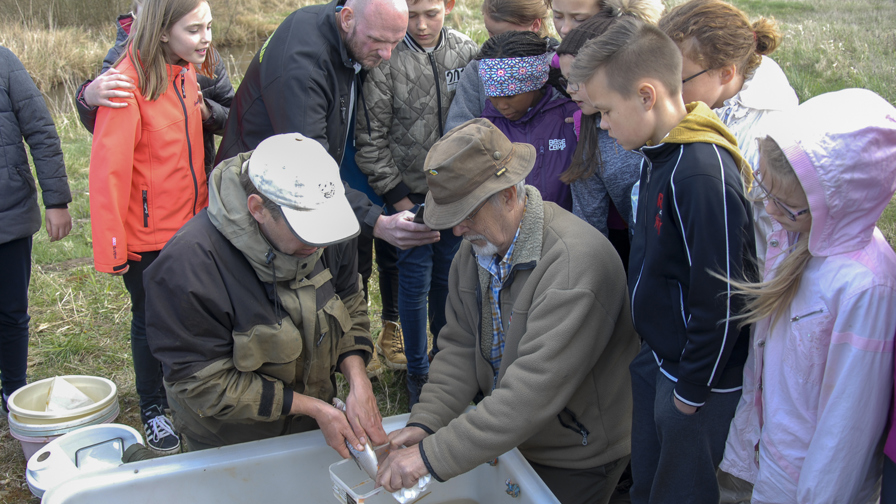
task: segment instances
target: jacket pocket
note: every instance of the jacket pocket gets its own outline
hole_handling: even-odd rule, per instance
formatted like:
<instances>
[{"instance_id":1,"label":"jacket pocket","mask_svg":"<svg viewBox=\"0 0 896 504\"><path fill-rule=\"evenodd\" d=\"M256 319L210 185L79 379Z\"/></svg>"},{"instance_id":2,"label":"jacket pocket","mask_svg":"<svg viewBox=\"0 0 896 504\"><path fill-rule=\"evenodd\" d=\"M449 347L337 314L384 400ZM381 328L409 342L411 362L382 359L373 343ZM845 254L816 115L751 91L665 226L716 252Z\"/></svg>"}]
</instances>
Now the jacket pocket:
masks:
<instances>
[{"instance_id":1,"label":"jacket pocket","mask_svg":"<svg viewBox=\"0 0 896 504\"><path fill-rule=\"evenodd\" d=\"M303 349L302 335L288 317L282 320L281 325L258 325L253 327L247 332L233 332L233 359L235 367L242 372L258 372L269 375L288 383L293 383L296 379L296 363Z\"/></svg>"},{"instance_id":2,"label":"jacket pocket","mask_svg":"<svg viewBox=\"0 0 896 504\"><path fill-rule=\"evenodd\" d=\"M687 317L685 309L685 295L679 282L673 279L665 279L667 295L666 303L659 303L664 306L667 312L662 314L662 320L669 324L668 328L672 334L676 337L678 346L676 351L680 353L687 343Z\"/></svg>"},{"instance_id":3,"label":"jacket pocket","mask_svg":"<svg viewBox=\"0 0 896 504\"><path fill-rule=\"evenodd\" d=\"M141 185L142 216L143 220L143 227L148 229L149 225L149 210L148 189L146 185Z\"/></svg>"},{"instance_id":4,"label":"jacket pocket","mask_svg":"<svg viewBox=\"0 0 896 504\"><path fill-rule=\"evenodd\" d=\"M32 198L35 191L33 179L28 171L27 176L16 166L8 166L4 167L0 167L0 212L21 206L24 200Z\"/></svg>"},{"instance_id":5,"label":"jacket pocket","mask_svg":"<svg viewBox=\"0 0 896 504\"><path fill-rule=\"evenodd\" d=\"M822 306L797 309L791 318L779 323L790 323L790 328L783 358L785 370L793 377L801 382L818 385L822 382L828 354L833 320L828 310Z\"/></svg>"},{"instance_id":6,"label":"jacket pocket","mask_svg":"<svg viewBox=\"0 0 896 504\"><path fill-rule=\"evenodd\" d=\"M573 432L581 436L581 446L588 446L588 438L590 432L583 423L580 422L575 413L565 406L564 408L557 416L559 422L562 427Z\"/></svg>"},{"instance_id":7,"label":"jacket pocket","mask_svg":"<svg viewBox=\"0 0 896 504\"><path fill-rule=\"evenodd\" d=\"M16 170L19 174L28 188L32 192L36 192L36 184L34 178L28 165L23 166L16 166Z\"/></svg>"}]
</instances>

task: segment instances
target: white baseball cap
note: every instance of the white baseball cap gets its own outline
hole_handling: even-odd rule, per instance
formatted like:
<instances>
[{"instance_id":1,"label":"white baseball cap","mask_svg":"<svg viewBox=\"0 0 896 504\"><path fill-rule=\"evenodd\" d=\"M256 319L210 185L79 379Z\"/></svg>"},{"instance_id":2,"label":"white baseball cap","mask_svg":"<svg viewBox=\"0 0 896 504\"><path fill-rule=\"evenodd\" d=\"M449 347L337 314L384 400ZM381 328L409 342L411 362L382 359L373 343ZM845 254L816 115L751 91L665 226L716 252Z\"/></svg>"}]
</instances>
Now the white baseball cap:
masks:
<instances>
[{"instance_id":1,"label":"white baseball cap","mask_svg":"<svg viewBox=\"0 0 896 504\"><path fill-rule=\"evenodd\" d=\"M353 238L360 233L359 223L347 199L337 164L320 143L297 133L288 133L272 136L262 141L253 152L248 163L249 177L259 191L281 207L282 213L295 236L307 245L322 247Z\"/></svg>"}]
</instances>

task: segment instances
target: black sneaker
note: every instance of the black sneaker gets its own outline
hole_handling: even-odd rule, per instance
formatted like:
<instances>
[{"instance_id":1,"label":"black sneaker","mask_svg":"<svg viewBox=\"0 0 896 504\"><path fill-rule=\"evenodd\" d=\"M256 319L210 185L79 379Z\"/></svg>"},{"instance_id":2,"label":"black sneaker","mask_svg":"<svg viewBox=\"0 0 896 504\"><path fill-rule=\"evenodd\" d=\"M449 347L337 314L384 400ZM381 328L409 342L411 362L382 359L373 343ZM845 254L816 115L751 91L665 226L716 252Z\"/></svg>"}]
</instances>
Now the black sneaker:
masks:
<instances>
[{"instance_id":1,"label":"black sneaker","mask_svg":"<svg viewBox=\"0 0 896 504\"><path fill-rule=\"evenodd\" d=\"M163 413L160 406L156 405L143 411L142 416L144 420L144 432L148 447L157 452L164 454L169 454L178 452L181 448L179 437L170 421Z\"/></svg>"}]
</instances>

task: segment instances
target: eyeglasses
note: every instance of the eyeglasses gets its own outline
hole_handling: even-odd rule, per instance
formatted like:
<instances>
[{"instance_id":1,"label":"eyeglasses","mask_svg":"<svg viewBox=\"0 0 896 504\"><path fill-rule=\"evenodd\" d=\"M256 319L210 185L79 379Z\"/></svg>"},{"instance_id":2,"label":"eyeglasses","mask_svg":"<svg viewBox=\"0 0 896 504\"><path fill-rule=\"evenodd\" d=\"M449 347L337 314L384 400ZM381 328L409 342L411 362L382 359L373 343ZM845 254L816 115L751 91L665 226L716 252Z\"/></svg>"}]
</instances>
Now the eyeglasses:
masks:
<instances>
[{"instance_id":1,"label":"eyeglasses","mask_svg":"<svg viewBox=\"0 0 896 504\"><path fill-rule=\"evenodd\" d=\"M707 72L711 70L710 68L707 68L689 77L682 80L682 84L684 84Z\"/></svg>"},{"instance_id":2,"label":"eyeglasses","mask_svg":"<svg viewBox=\"0 0 896 504\"><path fill-rule=\"evenodd\" d=\"M795 222L799 216L804 214L809 213L810 209L808 208L798 211L793 211L786 205L768 191L757 177L754 181L755 186L761 191L760 199L765 200L770 200L775 204L777 208L785 214L789 220Z\"/></svg>"},{"instance_id":3,"label":"eyeglasses","mask_svg":"<svg viewBox=\"0 0 896 504\"><path fill-rule=\"evenodd\" d=\"M579 90L579 83L571 83L566 77L560 76L558 79L558 83L562 88L568 92L577 93Z\"/></svg>"},{"instance_id":4,"label":"eyeglasses","mask_svg":"<svg viewBox=\"0 0 896 504\"><path fill-rule=\"evenodd\" d=\"M465 218L463 222L465 222L474 223L474 219L475 217L481 210L488 201L488 199L481 204L479 206L476 210Z\"/></svg>"}]
</instances>

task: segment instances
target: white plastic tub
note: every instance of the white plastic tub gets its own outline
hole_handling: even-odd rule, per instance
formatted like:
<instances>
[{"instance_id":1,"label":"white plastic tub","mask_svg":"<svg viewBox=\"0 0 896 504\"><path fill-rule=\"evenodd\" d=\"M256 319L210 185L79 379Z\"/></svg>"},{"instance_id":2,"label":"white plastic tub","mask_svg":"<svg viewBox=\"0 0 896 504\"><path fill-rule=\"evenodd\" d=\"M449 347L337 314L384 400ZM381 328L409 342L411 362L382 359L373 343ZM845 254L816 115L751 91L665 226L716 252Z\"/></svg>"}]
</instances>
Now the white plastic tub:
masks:
<instances>
[{"instance_id":1,"label":"white plastic tub","mask_svg":"<svg viewBox=\"0 0 896 504\"><path fill-rule=\"evenodd\" d=\"M63 483L44 494L42 504L87 504L118 502L155 504L162 503L220 504L229 503L337 504L329 471L329 465L340 460L339 455L325 443L323 436L317 431L126 464ZM444 483L433 482L429 488L431 492L418 502L428 504L442 504L462 502L466 504L548 504L559 503L519 452L515 449L499 457L496 466L484 464L465 474ZM386 432L406 426L408 414L383 419ZM513 497L506 493L508 479L519 487L519 497Z\"/></svg>"},{"instance_id":2,"label":"white plastic tub","mask_svg":"<svg viewBox=\"0 0 896 504\"><path fill-rule=\"evenodd\" d=\"M8 417L10 434L20 442L25 458L29 459L34 453L50 442L67 433L92 425L97 425L114 421L119 413L116 384L106 378L80 375L60 376L94 402L92 404L69 410L47 412L46 408L48 393L54 378L49 378L29 384L19 389L10 396L8 403L10 413Z\"/></svg>"}]
</instances>

